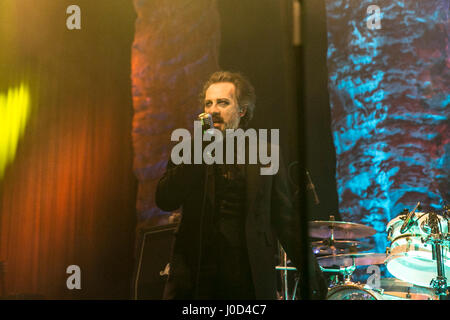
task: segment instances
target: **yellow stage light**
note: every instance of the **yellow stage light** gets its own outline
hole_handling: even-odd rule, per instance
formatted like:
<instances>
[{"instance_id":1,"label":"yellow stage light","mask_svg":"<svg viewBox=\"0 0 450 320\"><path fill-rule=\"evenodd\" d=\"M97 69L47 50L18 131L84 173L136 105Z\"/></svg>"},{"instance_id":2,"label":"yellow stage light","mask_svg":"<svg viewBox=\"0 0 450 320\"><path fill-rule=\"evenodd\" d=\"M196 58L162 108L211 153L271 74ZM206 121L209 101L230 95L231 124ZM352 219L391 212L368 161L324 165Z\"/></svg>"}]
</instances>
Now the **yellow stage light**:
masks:
<instances>
[{"instance_id":1,"label":"yellow stage light","mask_svg":"<svg viewBox=\"0 0 450 320\"><path fill-rule=\"evenodd\" d=\"M23 83L19 86L14 88L9 88L6 94L0 93L0 179L2 179L4 175L6 167L14 161L19 140L23 136L30 112L30 95L28 87Z\"/></svg>"}]
</instances>

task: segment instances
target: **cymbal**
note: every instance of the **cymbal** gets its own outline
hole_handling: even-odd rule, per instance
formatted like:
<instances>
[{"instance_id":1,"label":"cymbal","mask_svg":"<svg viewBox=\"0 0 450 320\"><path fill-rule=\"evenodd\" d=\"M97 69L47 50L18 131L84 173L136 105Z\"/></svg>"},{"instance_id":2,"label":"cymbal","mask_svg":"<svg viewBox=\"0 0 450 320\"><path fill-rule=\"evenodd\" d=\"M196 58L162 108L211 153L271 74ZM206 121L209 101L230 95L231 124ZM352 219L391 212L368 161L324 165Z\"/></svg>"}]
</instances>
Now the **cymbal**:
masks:
<instances>
[{"instance_id":1,"label":"cymbal","mask_svg":"<svg viewBox=\"0 0 450 320\"><path fill-rule=\"evenodd\" d=\"M374 235L377 231L371 227L361 224L349 222L337 221L309 221L309 236L314 238L331 239L333 234L334 239L355 239L367 237Z\"/></svg>"},{"instance_id":2,"label":"cymbal","mask_svg":"<svg viewBox=\"0 0 450 320\"><path fill-rule=\"evenodd\" d=\"M321 241L315 241L311 243L313 248L313 252L317 255L322 255L343 254L354 253L363 251L367 251L373 249L374 245L372 244L354 240L336 240L332 242L330 241L325 240Z\"/></svg>"},{"instance_id":3,"label":"cymbal","mask_svg":"<svg viewBox=\"0 0 450 320\"><path fill-rule=\"evenodd\" d=\"M320 266L325 267L339 266L344 267L352 266L354 262L356 266L370 265L374 265L383 264L386 258L386 253L352 253L350 254L345 254L333 255L318 257L317 260Z\"/></svg>"}]
</instances>

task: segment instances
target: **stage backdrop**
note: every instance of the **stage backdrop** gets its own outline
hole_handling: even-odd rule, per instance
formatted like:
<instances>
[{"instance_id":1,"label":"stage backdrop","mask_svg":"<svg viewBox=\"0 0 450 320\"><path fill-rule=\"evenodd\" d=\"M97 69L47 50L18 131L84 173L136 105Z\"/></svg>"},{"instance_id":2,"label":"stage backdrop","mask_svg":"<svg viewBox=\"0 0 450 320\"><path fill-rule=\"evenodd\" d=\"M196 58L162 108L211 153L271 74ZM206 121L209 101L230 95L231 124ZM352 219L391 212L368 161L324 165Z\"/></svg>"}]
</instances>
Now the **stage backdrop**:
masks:
<instances>
[{"instance_id":1,"label":"stage backdrop","mask_svg":"<svg viewBox=\"0 0 450 320\"><path fill-rule=\"evenodd\" d=\"M218 48L220 40L220 21L217 9L216 1L204 0L193 1L183 0L160 1L156 0L141 1L135 0L134 4L137 14L135 38L132 49L132 89L134 111L132 135L135 155L134 160L134 170L139 182L137 199L138 221L138 230L147 226L167 223L168 214L156 207L154 196L157 183L164 171L171 150L170 139L172 131L178 128L192 129L195 116L203 110L198 98L203 83L211 73L218 70Z\"/></svg>"},{"instance_id":2,"label":"stage backdrop","mask_svg":"<svg viewBox=\"0 0 450 320\"><path fill-rule=\"evenodd\" d=\"M384 253L387 243L385 229L387 223L405 209L411 210L420 200L423 210L439 210L450 200L449 172L450 168L450 93L449 0L398 0L326 0L328 39L329 94L332 113L332 127L337 159L337 183L340 213L344 220L371 225L377 230L375 251Z\"/></svg>"}]
</instances>

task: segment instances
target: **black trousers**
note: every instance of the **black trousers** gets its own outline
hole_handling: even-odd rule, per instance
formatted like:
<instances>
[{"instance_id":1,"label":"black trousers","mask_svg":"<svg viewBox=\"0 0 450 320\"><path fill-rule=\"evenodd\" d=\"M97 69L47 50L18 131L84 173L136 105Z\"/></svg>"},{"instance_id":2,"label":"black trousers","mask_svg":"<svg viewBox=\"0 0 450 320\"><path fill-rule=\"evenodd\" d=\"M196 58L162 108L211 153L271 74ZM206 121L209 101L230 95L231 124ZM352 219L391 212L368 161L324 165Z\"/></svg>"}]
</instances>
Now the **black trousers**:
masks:
<instances>
[{"instance_id":1,"label":"black trousers","mask_svg":"<svg viewBox=\"0 0 450 320\"><path fill-rule=\"evenodd\" d=\"M255 299L254 289L248 256L247 249L244 243L240 242L240 245L233 244L223 235L220 232L214 236L214 241L206 244L204 249L200 271L198 294L199 299L234 300L250 300Z\"/></svg>"}]
</instances>

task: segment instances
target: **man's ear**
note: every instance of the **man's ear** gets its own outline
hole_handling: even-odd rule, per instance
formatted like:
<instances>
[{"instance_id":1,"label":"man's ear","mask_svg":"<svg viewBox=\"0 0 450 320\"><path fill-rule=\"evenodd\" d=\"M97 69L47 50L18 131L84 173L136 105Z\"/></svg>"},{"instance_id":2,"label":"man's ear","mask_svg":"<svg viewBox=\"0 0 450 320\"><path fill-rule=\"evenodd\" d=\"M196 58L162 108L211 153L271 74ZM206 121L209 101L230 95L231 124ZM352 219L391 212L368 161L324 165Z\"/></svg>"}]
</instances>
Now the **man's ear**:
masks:
<instances>
[{"instance_id":1,"label":"man's ear","mask_svg":"<svg viewBox=\"0 0 450 320\"><path fill-rule=\"evenodd\" d=\"M241 117L245 116L247 109L245 107L241 107L239 108L240 116Z\"/></svg>"}]
</instances>

